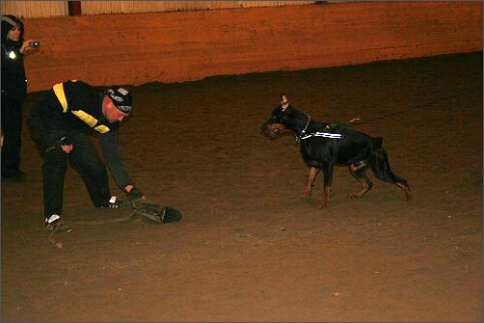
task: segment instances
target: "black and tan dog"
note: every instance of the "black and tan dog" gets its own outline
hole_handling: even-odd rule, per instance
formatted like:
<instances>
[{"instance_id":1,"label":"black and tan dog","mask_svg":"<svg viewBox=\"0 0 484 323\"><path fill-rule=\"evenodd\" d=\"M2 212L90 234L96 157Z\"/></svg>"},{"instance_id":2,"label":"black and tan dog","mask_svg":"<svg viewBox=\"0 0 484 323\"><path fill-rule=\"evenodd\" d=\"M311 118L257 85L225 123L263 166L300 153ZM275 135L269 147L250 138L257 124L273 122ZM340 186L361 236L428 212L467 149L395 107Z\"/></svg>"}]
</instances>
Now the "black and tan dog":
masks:
<instances>
[{"instance_id":1,"label":"black and tan dog","mask_svg":"<svg viewBox=\"0 0 484 323\"><path fill-rule=\"evenodd\" d=\"M377 178L383 181L394 184L404 191L407 201L412 198L410 188L406 180L395 175L390 167L386 152L382 147L383 139L379 137L375 138L350 128L342 123L324 123L313 120L307 115L291 106L286 96L282 94L280 106L274 109L270 118L261 126L261 130L271 138L276 138L286 131L292 131L295 135L296 141L300 143L300 149L304 160L310 168L306 187L303 194L303 198L309 198L315 178L319 172L323 171L324 193L324 200L322 204L322 208L328 207L332 188L333 170L335 165L345 165L349 167L350 174L357 179L364 188L350 197L355 198L362 196L372 188L373 184L366 174L367 169L371 168Z\"/></svg>"}]
</instances>

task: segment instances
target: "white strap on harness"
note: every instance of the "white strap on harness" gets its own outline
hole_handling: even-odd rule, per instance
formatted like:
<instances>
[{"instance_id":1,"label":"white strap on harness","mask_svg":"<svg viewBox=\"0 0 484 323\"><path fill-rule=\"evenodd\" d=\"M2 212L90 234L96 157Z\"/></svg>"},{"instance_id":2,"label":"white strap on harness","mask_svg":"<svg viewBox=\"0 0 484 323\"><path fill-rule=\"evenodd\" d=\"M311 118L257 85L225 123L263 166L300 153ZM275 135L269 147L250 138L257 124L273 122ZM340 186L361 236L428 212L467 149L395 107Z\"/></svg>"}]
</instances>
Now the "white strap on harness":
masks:
<instances>
[{"instance_id":1,"label":"white strap on harness","mask_svg":"<svg viewBox=\"0 0 484 323\"><path fill-rule=\"evenodd\" d=\"M308 134L301 137L300 140L309 139L307 138L314 137L321 137L335 139L341 139L342 137L342 135L337 133L319 132L315 132L315 133Z\"/></svg>"}]
</instances>

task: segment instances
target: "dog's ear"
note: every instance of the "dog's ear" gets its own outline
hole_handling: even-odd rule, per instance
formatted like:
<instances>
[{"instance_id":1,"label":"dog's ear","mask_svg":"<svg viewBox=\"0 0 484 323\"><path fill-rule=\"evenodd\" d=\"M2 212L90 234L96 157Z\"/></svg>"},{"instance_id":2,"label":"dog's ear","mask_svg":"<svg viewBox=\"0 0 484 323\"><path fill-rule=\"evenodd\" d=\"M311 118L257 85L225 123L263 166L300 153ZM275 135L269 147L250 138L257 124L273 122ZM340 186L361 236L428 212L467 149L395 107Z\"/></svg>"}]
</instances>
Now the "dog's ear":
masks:
<instances>
[{"instance_id":1,"label":"dog's ear","mask_svg":"<svg viewBox=\"0 0 484 323\"><path fill-rule=\"evenodd\" d=\"M286 95L284 94L282 94L281 97L281 103L282 111L284 112L287 108L288 106L289 108L289 102Z\"/></svg>"}]
</instances>

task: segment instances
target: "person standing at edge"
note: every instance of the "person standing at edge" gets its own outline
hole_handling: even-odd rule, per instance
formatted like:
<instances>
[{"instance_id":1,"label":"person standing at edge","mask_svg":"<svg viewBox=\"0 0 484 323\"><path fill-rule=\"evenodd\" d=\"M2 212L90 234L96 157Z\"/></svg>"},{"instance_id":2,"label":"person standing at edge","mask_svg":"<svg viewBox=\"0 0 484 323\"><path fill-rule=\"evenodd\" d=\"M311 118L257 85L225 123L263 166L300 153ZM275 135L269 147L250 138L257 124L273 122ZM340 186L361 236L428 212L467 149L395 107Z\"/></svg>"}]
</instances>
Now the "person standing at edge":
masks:
<instances>
[{"instance_id":1,"label":"person standing at edge","mask_svg":"<svg viewBox=\"0 0 484 323\"><path fill-rule=\"evenodd\" d=\"M64 226L61 220L63 201L63 193L64 181L68 160L82 178L94 207L118 208L123 201L111 195L109 184L107 169L97 152L88 134L94 133L98 134L104 157L117 184L127 195L130 201L144 198L126 171L118 146L118 129L120 122L132 113L132 98L130 92L122 87L100 88L94 87L82 81L67 81L56 85L32 106L28 119L28 124L32 138L36 144L43 159L42 171L43 175L43 191L44 213L46 228L55 232L70 231L69 226Z\"/></svg>"},{"instance_id":2,"label":"person standing at edge","mask_svg":"<svg viewBox=\"0 0 484 323\"><path fill-rule=\"evenodd\" d=\"M1 44L2 48L1 65L1 118L2 138L3 140L1 150L1 172L2 180L21 181L25 180L25 174L20 168L21 133L22 131L22 103L27 93L27 83L24 62L24 55L34 48L34 40L24 40L24 25L20 19L12 15L2 15L1 22Z\"/></svg>"}]
</instances>

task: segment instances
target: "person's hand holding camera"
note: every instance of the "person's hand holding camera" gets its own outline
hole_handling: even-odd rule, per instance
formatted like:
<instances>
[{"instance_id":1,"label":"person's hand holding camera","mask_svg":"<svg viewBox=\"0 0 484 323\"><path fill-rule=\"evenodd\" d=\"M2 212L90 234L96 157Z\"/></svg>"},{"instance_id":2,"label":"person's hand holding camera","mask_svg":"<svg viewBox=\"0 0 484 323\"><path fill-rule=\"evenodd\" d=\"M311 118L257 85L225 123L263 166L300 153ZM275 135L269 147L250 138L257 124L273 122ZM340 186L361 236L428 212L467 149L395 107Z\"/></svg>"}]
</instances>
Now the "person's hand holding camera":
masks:
<instances>
[{"instance_id":1,"label":"person's hand holding camera","mask_svg":"<svg viewBox=\"0 0 484 323\"><path fill-rule=\"evenodd\" d=\"M40 47L40 41L31 39L29 40L24 41L20 49L20 53L24 54L27 53L32 50Z\"/></svg>"}]
</instances>

